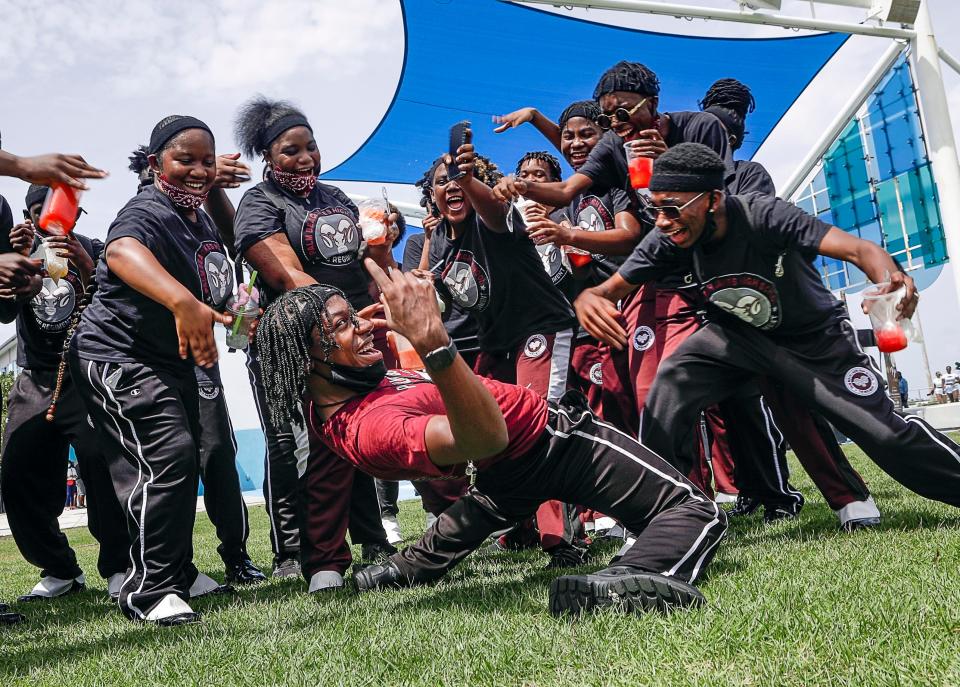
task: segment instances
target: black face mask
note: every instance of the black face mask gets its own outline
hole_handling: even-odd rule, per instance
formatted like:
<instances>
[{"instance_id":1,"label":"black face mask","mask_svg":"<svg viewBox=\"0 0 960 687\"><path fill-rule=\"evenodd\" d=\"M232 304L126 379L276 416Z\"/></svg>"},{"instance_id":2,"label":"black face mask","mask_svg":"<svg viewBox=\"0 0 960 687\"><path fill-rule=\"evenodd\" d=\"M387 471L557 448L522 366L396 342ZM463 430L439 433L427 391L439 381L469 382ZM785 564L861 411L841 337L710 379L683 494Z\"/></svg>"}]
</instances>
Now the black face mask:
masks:
<instances>
[{"instance_id":1,"label":"black face mask","mask_svg":"<svg viewBox=\"0 0 960 687\"><path fill-rule=\"evenodd\" d=\"M382 359L373 365L362 367L356 367L341 365L311 356L314 361L327 365L330 369L329 376L315 369L311 370L311 374L316 374L336 385L341 386L357 393L368 393L376 388L386 375L387 369Z\"/></svg>"}]
</instances>

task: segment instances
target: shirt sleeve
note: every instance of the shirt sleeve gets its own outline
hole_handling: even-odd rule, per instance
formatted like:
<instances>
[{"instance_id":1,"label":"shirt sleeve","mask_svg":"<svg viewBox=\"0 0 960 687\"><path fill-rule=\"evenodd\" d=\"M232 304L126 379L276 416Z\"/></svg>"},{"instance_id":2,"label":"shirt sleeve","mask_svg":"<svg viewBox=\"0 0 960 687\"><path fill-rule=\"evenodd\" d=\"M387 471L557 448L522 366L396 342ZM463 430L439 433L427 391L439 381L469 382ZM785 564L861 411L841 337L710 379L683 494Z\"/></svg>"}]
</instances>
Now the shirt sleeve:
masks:
<instances>
[{"instance_id":1,"label":"shirt sleeve","mask_svg":"<svg viewBox=\"0 0 960 687\"><path fill-rule=\"evenodd\" d=\"M121 238L133 238L142 244L163 262L163 243L161 238L166 231L156 217L143 209L136 207L128 208L121 211L117 217L109 227L104 248L112 242Z\"/></svg>"},{"instance_id":2,"label":"shirt sleeve","mask_svg":"<svg viewBox=\"0 0 960 687\"><path fill-rule=\"evenodd\" d=\"M593 149L584 163L577 172L590 178L594 185L610 188L617 188L623 185L623 180L618 178L615 156L617 152L614 146L620 138L608 131ZM611 140L611 133L616 140Z\"/></svg>"},{"instance_id":3,"label":"shirt sleeve","mask_svg":"<svg viewBox=\"0 0 960 687\"><path fill-rule=\"evenodd\" d=\"M639 243L618 271L622 278L629 283L637 285L656 280L671 273L680 267L689 264L689 259L672 247L666 244L663 238L655 231L650 231Z\"/></svg>"},{"instance_id":4,"label":"shirt sleeve","mask_svg":"<svg viewBox=\"0 0 960 687\"><path fill-rule=\"evenodd\" d=\"M103 251L105 247L104 242L98 239L91 239L91 257L95 263L100 260L103 255Z\"/></svg>"},{"instance_id":5,"label":"shirt sleeve","mask_svg":"<svg viewBox=\"0 0 960 687\"><path fill-rule=\"evenodd\" d=\"M235 233L234 242L237 253L242 254L253 245L274 234L284 231L284 213L257 187L248 190L243 196L235 215L234 229Z\"/></svg>"},{"instance_id":6,"label":"shirt sleeve","mask_svg":"<svg viewBox=\"0 0 960 687\"><path fill-rule=\"evenodd\" d=\"M402 262L402 271L410 271L419 267L425 241L425 235L421 233L409 236L404 247Z\"/></svg>"},{"instance_id":7,"label":"shirt sleeve","mask_svg":"<svg viewBox=\"0 0 960 687\"><path fill-rule=\"evenodd\" d=\"M728 135L720 120L714 115L706 112L698 112L691 117L684 128L684 142L700 143L709 147L719 154L732 172L733 162L729 148Z\"/></svg>"},{"instance_id":8,"label":"shirt sleeve","mask_svg":"<svg viewBox=\"0 0 960 687\"><path fill-rule=\"evenodd\" d=\"M818 253L821 242L832 226L812 216L790 203L777 198L762 196L751 196L744 198L751 210L753 228L766 238L780 248L795 248L808 253Z\"/></svg>"},{"instance_id":9,"label":"shirt sleeve","mask_svg":"<svg viewBox=\"0 0 960 687\"><path fill-rule=\"evenodd\" d=\"M394 404L390 404L372 410L364 415L362 420L365 427L376 427L375 431L357 431L355 446L360 465L369 465L393 472L408 471L428 477L436 477L443 476L444 472L430 460L426 444L425 434L426 428L433 415L417 413Z\"/></svg>"},{"instance_id":10,"label":"shirt sleeve","mask_svg":"<svg viewBox=\"0 0 960 687\"><path fill-rule=\"evenodd\" d=\"M7 253L13 251L9 236L14 226L12 211L10 206L6 199L0 196L0 253Z\"/></svg>"},{"instance_id":11,"label":"shirt sleeve","mask_svg":"<svg viewBox=\"0 0 960 687\"><path fill-rule=\"evenodd\" d=\"M761 164L748 161L736 162L736 188L730 192L737 195L746 194L757 194L771 196L776 196L775 185L771 176Z\"/></svg>"},{"instance_id":12,"label":"shirt sleeve","mask_svg":"<svg viewBox=\"0 0 960 687\"><path fill-rule=\"evenodd\" d=\"M610 208L614 217L621 212L631 211L633 205L629 196L622 188L611 188L609 192L609 198Z\"/></svg>"}]
</instances>

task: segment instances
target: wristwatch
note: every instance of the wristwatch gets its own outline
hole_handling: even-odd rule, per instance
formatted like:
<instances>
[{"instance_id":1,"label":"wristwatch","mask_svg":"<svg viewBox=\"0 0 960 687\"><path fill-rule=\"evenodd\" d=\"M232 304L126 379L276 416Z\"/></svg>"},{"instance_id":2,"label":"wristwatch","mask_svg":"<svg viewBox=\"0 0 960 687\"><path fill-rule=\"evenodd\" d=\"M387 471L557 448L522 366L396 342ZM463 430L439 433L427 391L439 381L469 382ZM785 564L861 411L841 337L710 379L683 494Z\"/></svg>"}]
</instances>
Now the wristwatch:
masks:
<instances>
[{"instance_id":1,"label":"wristwatch","mask_svg":"<svg viewBox=\"0 0 960 687\"><path fill-rule=\"evenodd\" d=\"M428 372L437 372L445 369L452 364L458 352L454 342L451 338L448 344L432 351L423 357L423 362Z\"/></svg>"}]
</instances>

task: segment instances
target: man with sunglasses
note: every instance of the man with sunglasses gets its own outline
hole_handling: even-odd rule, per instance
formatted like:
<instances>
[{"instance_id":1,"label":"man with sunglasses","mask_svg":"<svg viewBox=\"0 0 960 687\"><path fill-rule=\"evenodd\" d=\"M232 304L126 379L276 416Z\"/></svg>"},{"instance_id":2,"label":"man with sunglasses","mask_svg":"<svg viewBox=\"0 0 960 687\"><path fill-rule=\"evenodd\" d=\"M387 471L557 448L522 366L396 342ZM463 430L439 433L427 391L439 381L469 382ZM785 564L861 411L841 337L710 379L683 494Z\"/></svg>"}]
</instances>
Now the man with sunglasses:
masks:
<instances>
[{"instance_id":1,"label":"man with sunglasses","mask_svg":"<svg viewBox=\"0 0 960 687\"><path fill-rule=\"evenodd\" d=\"M691 435L701 409L726 398L756 375L770 376L848 435L887 473L908 488L925 497L960 507L960 446L916 417L900 417L884 391L882 376L859 345L843 306L822 283L812 261L818 254L852 262L875 283L888 282L890 292L905 286L905 295L897 307L902 317L911 317L919 297L912 281L882 248L822 222L783 200L767 196L727 196L723 191L726 165L714 151L698 144L682 144L657 159L650 184L652 203L648 210L658 229L644 238L618 273L590 293L610 303L645 283L678 269L691 269L707 309L708 323L687 338L661 367L648 399L641 426L642 443L683 469L693 462ZM583 325L597 337L622 347L627 336L610 312L595 301L577 308Z\"/></svg>"}]
</instances>

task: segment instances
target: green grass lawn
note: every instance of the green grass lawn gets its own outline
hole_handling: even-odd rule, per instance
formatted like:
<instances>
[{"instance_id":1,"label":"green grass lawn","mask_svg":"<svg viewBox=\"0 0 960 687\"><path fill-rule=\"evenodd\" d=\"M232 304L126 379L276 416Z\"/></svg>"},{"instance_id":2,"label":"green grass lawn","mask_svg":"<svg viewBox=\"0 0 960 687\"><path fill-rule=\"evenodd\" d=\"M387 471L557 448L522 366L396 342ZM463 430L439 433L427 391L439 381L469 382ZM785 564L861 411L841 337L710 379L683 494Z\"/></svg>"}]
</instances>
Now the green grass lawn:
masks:
<instances>
[{"instance_id":1,"label":"green grass lawn","mask_svg":"<svg viewBox=\"0 0 960 687\"><path fill-rule=\"evenodd\" d=\"M840 534L836 519L798 467L793 481L809 499L798 521L764 527L759 515L735 522L701 586L710 603L704 610L667 616L630 617L604 613L573 622L551 618L547 610L547 589L553 575L542 570L547 558L540 553L476 554L437 586L356 596L348 591L309 597L302 581L274 582L240 591L238 597L201 600L193 605L205 613L203 624L167 630L130 622L105 598L105 582L95 576L95 543L85 530L68 533L88 574L88 591L65 600L22 606L29 623L0 630L0 685L268 685L648 685L960 685L960 511L913 496L886 477L853 448L853 461L870 483L885 520L880 531ZM31 587L37 573L21 560L11 538L0 539L0 599L11 600ZM201 513L194 539L199 569L222 580L214 531ZM265 512L260 507L251 513L250 552L265 567L270 559ZM424 518L417 502L404 502L400 520L406 534L419 533Z\"/></svg>"}]
</instances>

